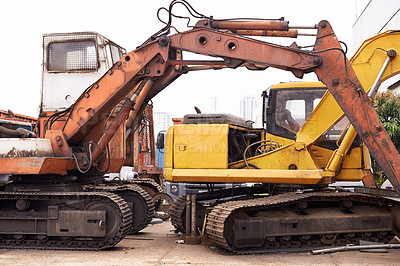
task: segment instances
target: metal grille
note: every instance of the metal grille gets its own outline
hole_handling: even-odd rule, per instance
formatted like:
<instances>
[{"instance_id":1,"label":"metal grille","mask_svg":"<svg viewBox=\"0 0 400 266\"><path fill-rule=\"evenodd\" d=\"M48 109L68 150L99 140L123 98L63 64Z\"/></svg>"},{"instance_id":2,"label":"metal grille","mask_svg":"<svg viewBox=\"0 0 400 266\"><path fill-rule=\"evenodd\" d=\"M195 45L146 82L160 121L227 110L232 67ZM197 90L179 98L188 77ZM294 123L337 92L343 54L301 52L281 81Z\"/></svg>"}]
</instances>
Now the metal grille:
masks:
<instances>
[{"instance_id":1,"label":"metal grille","mask_svg":"<svg viewBox=\"0 0 400 266\"><path fill-rule=\"evenodd\" d=\"M96 46L96 36L89 34L84 34L80 35L58 35L44 36L44 61L48 71L53 72L64 72L87 71L96 71L98 67L98 62Z\"/></svg>"}]
</instances>

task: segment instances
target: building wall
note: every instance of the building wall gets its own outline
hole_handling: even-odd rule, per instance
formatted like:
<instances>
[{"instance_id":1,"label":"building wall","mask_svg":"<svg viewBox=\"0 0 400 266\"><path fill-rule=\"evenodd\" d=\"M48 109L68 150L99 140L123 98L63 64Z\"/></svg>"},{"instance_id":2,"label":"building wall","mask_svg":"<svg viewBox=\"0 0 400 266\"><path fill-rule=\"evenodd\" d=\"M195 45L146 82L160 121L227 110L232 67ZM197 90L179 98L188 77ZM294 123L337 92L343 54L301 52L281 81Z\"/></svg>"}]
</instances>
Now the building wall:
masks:
<instances>
[{"instance_id":1,"label":"building wall","mask_svg":"<svg viewBox=\"0 0 400 266\"><path fill-rule=\"evenodd\" d=\"M400 29L400 0L372 0L367 3L353 26L353 43L355 50L361 45L364 40L378 34L388 30Z\"/></svg>"},{"instance_id":2,"label":"building wall","mask_svg":"<svg viewBox=\"0 0 400 266\"><path fill-rule=\"evenodd\" d=\"M166 112L159 112L155 111L153 115L154 125L154 132L157 137L157 135L158 133L163 130L167 131L168 129L172 124L172 117Z\"/></svg>"},{"instance_id":3,"label":"building wall","mask_svg":"<svg viewBox=\"0 0 400 266\"><path fill-rule=\"evenodd\" d=\"M256 127L260 127L261 125L261 113L261 107L260 100L252 96L245 96L240 102L240 117L241 117L254 122L253 126Z\"/></svg>"},{"instance_id":4,"label":"building wall","mask_svg":"<svg viewBox=\"0 0 400 266\"><path fill-rule=\"evenodd\" d=\"M215 113L217 110L217 98L215 97L209 97L207 100L207 106L205 111L207 112L205 113Z\"/></svg>"},{"instance_id":5,"label":"building wall","mask_svg":"<svg viewBox=\"0 0 400 266\"><path fill-rule=\"evenodd\" d=\"M372 0L364 2L364 6L353 27L353 49L354 51L362 44L364 40L389 30L396 30L400 29L400 0ZM389 89L393 92L400 93L400 77L395 77L381 83L380 90L384 90Z\"/></svg>"}]
</instances>

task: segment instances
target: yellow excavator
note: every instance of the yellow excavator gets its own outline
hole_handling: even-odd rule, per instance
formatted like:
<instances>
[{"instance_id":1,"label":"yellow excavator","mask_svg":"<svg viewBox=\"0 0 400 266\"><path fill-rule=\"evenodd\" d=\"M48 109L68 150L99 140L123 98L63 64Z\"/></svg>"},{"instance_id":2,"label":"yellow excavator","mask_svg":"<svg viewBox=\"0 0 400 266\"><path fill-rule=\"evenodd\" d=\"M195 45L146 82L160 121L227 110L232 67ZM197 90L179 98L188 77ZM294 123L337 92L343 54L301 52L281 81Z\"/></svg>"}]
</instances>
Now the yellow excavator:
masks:
<instances>
[{"instance_id":1,"label":"yellow excavator","mask_svg":"<svg viewBox=\"0 0 400 266\"><path fill-rule=\"evenodd\" d=\"M201 229L206 213L206 233L215 244L230 251L241 253L296 250L321 245L354 243L362 239L375 241L385 240L398 231L398 207L392 208L393 202L384 203L381 198L355 193L331 191L326 187L336 181L359 181L372 178L369 150L347 118L333 96L322 82L293 82L274 85L263 93L263 128L252 128L252 124L244 119L224 114L200 114L186 115L181 125L175 125L170 128L166 136L165 169L166 179L173 182L229 183L252 182L257 184L250 188L240 187L226 190L205 192L197 195L196 212L197 218L196 227ZM400 60L397 52L400 48L400 31L387 31L365 41L350 60L351 65L369 96L372 100L380 84L400 72ZM186 198L182 197L177 200L172 209L172 222L179 231L188 232ZM367 119L357 118L366 128L379 127ZM358 109L355 114L365 112ZM347 97L341 101L351 101Z\"/></svg>"}]
</instances>

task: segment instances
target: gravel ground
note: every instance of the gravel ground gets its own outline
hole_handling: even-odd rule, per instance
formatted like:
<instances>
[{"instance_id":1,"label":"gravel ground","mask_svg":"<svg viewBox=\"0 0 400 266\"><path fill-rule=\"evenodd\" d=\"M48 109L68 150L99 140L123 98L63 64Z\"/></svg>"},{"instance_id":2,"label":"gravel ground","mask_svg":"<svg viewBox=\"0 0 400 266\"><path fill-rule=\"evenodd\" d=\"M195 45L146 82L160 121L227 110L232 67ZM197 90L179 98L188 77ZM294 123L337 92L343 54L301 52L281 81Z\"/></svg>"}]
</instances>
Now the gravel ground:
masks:
<instances>
[{"instance_id":1,"label":"gravel ground","mask_svg":"<svg viewBox=\"0 0 400 266\"><path fill-rule=\"evenodd\" d=\"M355 251L337 253L321 255L313 255L305 253L293 254L236 255L225 254L212 246L200 245L189 245L176 243L177 238L173 231L173 227L168 221L160 224L151 225L138 234L129 236L124 239L115 247L109 250L96 252L86 251L62 251L40 250L0 250L0 265L7 265L129 265L185 265L189 264L196 265L280 265L288 264L293 265L311 265L315 264L330 265L400 265L400 250L391 250L387 253L370 253Z\"/></svg>"}]
</instances>

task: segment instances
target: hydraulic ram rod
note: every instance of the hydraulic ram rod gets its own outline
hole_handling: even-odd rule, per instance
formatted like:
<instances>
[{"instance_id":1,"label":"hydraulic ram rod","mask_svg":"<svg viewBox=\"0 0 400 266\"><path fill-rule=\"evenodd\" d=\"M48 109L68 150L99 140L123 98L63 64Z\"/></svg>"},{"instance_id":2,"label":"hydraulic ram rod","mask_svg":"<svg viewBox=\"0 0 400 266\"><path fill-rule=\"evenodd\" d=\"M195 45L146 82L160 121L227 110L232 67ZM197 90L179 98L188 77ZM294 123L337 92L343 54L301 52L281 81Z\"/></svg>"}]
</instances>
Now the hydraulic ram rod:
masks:
<instances>
[{"instance_id":1,"label":"hydraulic ram rod","mask_svg":"<svg viewBox=\"0 0 400 266\"><path fill-rule=\"evenodd\" d=\"M275 20L269 21L271 20L263 21L233 21L235 20L229 21L222 21L215 20L211 21L211 28L219 29L234 30L269 30L284 31L288 31L289 29L289 22L287 21L273 21Z\"/></svg>"},{"instance_id":2,"label":"hydraulic ram rod","mask_svg":"<svg viewBox=\"0 0 400 266\"><path fill-rule=\"evenodd\" d=\"M129 113L135 104L135 100L139 106L141 106L149 91L153 84L153 81L150 79L143 81L137 90L131 98L126 100L117 115L113 120L109 126L104 132L102 136L95 147L92 153L93 162L96 162L101 156L107 145L125 119L126 119Z\"/></svg>"},{"instance_id":3,"label":"hydraulic ram rod","mask_svg":"<svg viewBox=\"0 0 400 266\"><path fill-rule=\"evenodd\" d=\"M340 168L340 166L348 152L353 142L357 135L355 128L351 125L345 135L342 142L339 147L334 153L331 158L326 168L329 171L337 172ZM374 98L379 87L378 85L381 81L383 74L386 70L388 66L390 61L395 57L396 53L394 50L389 50L387 53L387 57L370 90L367 97Z\"/></svg>"},{"instance_id":4,"label":"hydraulic ram rod","mask_svg":"<svg viewBox=\"0 0 400 266\"><path fill-rule=\"evenodd\" d=\"M287 31L282 31L262 30L233 30L232 32L237 34L249 36L257 36L276 37L281 37L296 38L299 36L316 36L316 34L308 33L299 33L297 29L290 29Z\"/></svg>"}]
</instances>

